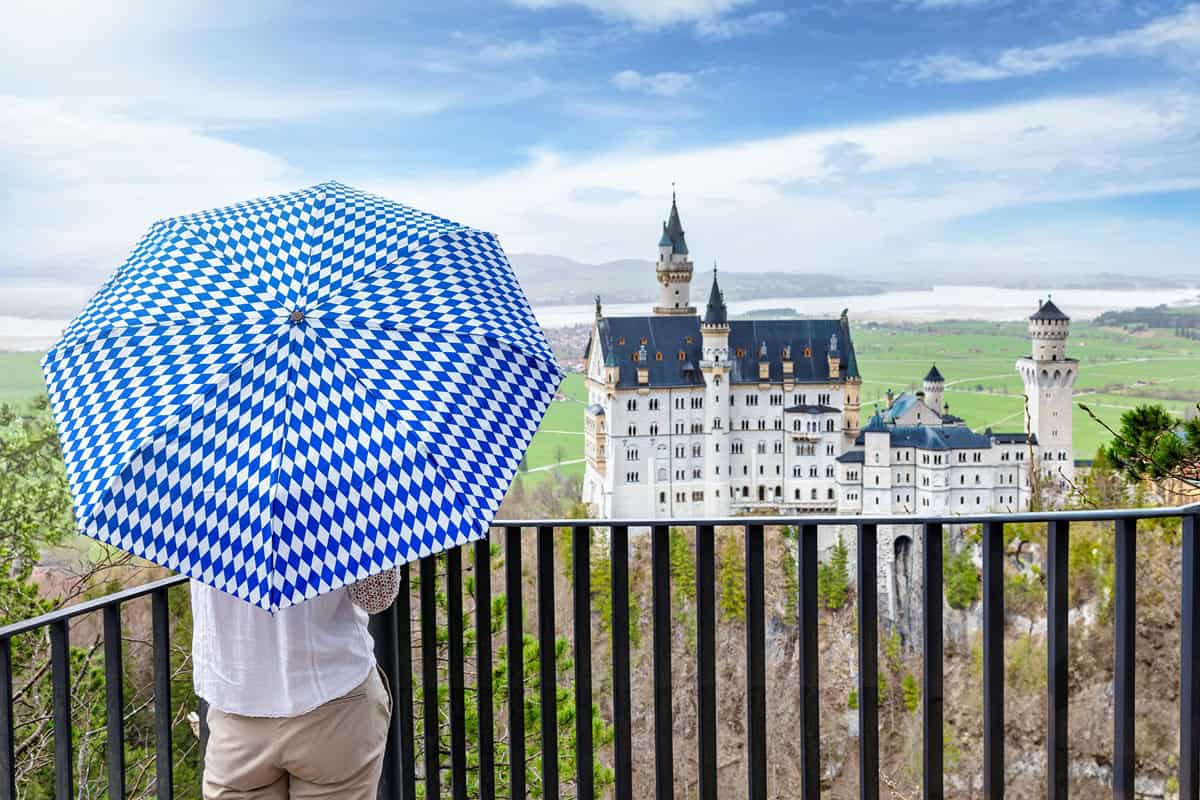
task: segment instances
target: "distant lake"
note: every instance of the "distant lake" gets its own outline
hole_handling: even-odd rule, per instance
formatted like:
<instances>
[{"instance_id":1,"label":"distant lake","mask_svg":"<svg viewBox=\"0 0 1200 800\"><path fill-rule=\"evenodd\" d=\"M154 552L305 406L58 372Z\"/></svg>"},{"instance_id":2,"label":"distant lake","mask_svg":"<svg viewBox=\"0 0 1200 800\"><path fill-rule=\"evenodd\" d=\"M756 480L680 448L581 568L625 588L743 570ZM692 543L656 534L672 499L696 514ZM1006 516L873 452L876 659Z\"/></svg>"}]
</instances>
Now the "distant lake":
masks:
<instances>
[{"instance_id":1,"label":"distant lake","mask_svg":"<svg viewBox=\"0 0 1200 800\"><path fill-rule=\"evenodd\" d=\"M806 317L832 317L849 308L851 321L922 322L952 319L1003 321L1025 319L1036 309L1039 297L1045 297L1047 292L1028 289L1009 289L979 286L939 285L927 290L890 292L872 295L768 298L727 303L730 314L735 315L757 310L791 308ZM1113 290L1057 289L1051 292L1055 303L1076 321L1090 319L1105 311L1200 300L1200 289ZM591 322L594 316L594 304L538 307L535 312L542 327L551 328ZM631 316L647 314L657 298L648 298L645 303L603 305L605 316ZM705 299L693 296L693 302L701 307ZM736 281L736 274L726 279Z\"/></svg>"},{"instance_id":2,"label":"distant lake","mask_svg":"<svg viewBox=\"0 0 1200 800\"><path fill-rule=\"evenodd\" d=\"M929 290L891 292L873 295L769 298L728 303L730 312L735 315L762 309L792 308L802 315L813 317L834 317L847 307L852 321L923 322L951 319L1003 321L1024 319L1036 309L1037 300L1047 293L1025 289L1004 289L980 286L938 285ZM1052 292L1055 302L1075 320L1090 319L1107 310L1200 301L1200 289L1116 290L1057 289ZM67 321L0 316L0 350L39 350L48 348L59 336ZM548 328L589 323L595 314L593 304L535 307L535 313L542 326ZM631 316L648 314L656 298L648 297L644 303L604 305L603 310L607 316ZM695 297L694 302L701 305L705 298Z\"/></svg>"}]
</instances>

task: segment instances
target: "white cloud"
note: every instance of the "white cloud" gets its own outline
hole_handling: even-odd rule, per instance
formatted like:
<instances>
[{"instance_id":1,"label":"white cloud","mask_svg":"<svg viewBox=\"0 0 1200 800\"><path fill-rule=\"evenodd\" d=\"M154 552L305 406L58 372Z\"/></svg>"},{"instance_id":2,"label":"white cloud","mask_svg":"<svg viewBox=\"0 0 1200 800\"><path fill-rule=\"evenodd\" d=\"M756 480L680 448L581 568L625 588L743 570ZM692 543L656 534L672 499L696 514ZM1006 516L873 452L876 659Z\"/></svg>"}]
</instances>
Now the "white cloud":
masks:
<instances>
[{"instance_id":1,"label":"white cloud","mask_svg":"<svg viewBox=\"0 0 1200 800\"><path fill-rule=\"evenodd\" d=\"M694 22L718 18L749 0L512 0L518 5L535 9L571 6L583 7L608 18L631 22L645 27L659 27L684 22Z\"/></svg>"},{"instance_id":2,"label":"white cloud","mask_svg":"<svg viewBox=\"0 0 1200 800\"><path fill-rule=\"evenodd\" d=\"M916 82L962 83L1006 79L1069 69L1089 59L1137 56L1164 56L1177 66L1192 69L1200 67L1200 4L1192 4L1175 13L1157 18L1142 26L1106 36L1082 37L1037 47L1007 49L990 58L972 58L953 53L939 53L908 62L901 68L904 76Z\"/></svg>"},{"instance_id":3,"label":"white cloud","mask_svg":"<svg viewBox=\"0 0 1200 800\"><path fill-rule=\"evenodd\" d=\"M684 150L663 151L627 148L584 158L541 149L520 167L489 175L425 175L375 181L371 189L497 232L511 252L554 252L589 261L651 255L672 182L679 181L680 205L692 252L700 264L716 258L732 269L770 269L914 275L927 268L977 277L1002 262L1008 272L1059 271L1046 255L1037 261L1011 237L974 236L966 246L953 230L958 219L1008 207L1170 190L1200 190L1200 93L1142 93L1094 97L1058 98L962 112L934 114ZM1036 252L1076 255L1065 263L1088 263L1096 268L1137 271L1145 262L1137 249L1138 237L1107 236L1104 247L1079 246L1092 232L1081 228L1068 242ZM1179 272L1196 269L1194 236L1163 240L1154 250L1156 268ZM579 196L577 187L605 190L611 198L599 215L595 203ZM1045 241L1065 241L1051 231Z\"/></svg>"},{"instance_id":4,"label":"white cloud","mask_svg":"<svg viewBox=\"0 0 1200 800\"><path fill-rule=\"evenodd\" d=\"M696 31L701 37L719 40L724 40L765 33L787 20L787 13L780 11L762 11L738 17L724 17L697 20Z\"/></svg>"},{"instance_id":5,"label":"white cloud","mask_svg":"<svg viewBox=\"0 0 1200 800\"><path fill-rule=\"evenodd\" d=\"M0 239L6 243L0 258L0 283L20 286L35 293L44 288L48 299L92 289L119 263L135 240L155 219L238 201L244 198L295 188L309 181L286 161L257 149L228 142L184 124L146 121L118 115L100 115L63 107L50 102L0 95L0 175L8 190L0 207ZM36 314L38 310L23 303L21 308L0 308L0 314L18 312Z\"/></svg>"},{"instance_id":6,"label":"white cloud","mask_svg":"<svg viewBox=\"0 0 1200 800\"><path fill-rule=\"evenodd\" d=\"M643 74L635 70L626 69L614 75L612 81L615 86L624 91L644 92L661 96L675 96L695 85L695 76L691 73L668 71L651 74Z\"/></svg>"}]
</instances>

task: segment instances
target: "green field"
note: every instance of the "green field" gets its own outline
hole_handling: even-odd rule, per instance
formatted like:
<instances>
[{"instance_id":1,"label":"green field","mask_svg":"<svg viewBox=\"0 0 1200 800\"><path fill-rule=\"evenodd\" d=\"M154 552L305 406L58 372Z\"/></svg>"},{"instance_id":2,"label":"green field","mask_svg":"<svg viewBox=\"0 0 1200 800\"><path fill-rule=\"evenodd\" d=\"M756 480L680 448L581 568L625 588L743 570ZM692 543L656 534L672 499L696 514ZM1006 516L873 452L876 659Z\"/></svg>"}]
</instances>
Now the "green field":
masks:
<instances>
[{"instance_id":1,"label":"green field","mask_svg":"<svg viewBox=\"0 0 1200 800\"><path fill-rule=\"evenodd\" d=\"M852 332L863 379L864 416L874 402L882 406L889 387L896 392L917 389L930 363L936 362L947 382L946 400L952 411L977 429L1021 430L1023 409L1022 384L1013 367L1015 360L1029 352L1023 323L948 323L934 329L916 328L909 329L859 326ZM1097 328L1075 323L1068 344L1068 354L1081 360L1075 400L1086 404L1110 425L1117 426L1122 412L1141 403L1160 403L1179 415L1200 400L1200 342L1177 337L1166 331L1133 335L1111 328ZM1074 413L1074 438L1076 457L1089 458L1110 436L1076 406Z\"/></svg>"},{"instance_id":2,"label":"green field","mask_svg":"<svg viewBox=\"0 0 1200 800\"><path fill-rule=\"evenodd\" d=\"M1014 369L1014 361L1029 351L1024 324L979 322L905 327L858 325L852 330L863 382L864 421L873 404L883 405L887 389L901 391L917 389L930 364L936 362L947 382L946 399L953 413L964 418L972 427L1011 431L1021 430L1023 408L1022 385ZM1075 400L1088 404L1110 425L1116 426L1123 411L1141 403L1161 403L1180 415L1200 398L1200 342L1177 337L1166 331L1132 335L1111 328L1096 328L1076 323L1068 344L1068 353L1081 361ZM526 479L534 481L554 470L581 475L583 471L583 411L587 395L581 374L569 374L562 385L566 399L553 402L526 456ZM0 353L0 402L25 399L44 391L36 353ZM1075 450L1078 458L1089 458L1109 435L1076 407L1074 415Z\"/></svg>"},{"instance_id":3,"label":"green field","mask_svg":"<svg viewBox=\"0 0 1200 800\"><path fill-rule=\"evenodd\" d=\"M8 352L0 351L0 402L19 402L44 392L45 388L40 371L39 360L42 354L29 352Z\"/></svg>"}]
</instances>

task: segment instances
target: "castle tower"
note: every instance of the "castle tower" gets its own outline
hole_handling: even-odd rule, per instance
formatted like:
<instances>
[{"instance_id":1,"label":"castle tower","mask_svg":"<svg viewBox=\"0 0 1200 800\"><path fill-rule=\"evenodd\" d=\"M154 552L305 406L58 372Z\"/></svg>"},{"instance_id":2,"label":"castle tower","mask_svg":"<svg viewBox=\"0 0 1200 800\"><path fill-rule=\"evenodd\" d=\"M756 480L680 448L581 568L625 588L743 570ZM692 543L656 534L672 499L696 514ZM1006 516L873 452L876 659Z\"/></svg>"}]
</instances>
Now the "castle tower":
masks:
<instances>
[{"instance_id":1,"label":"castle tower","mask_svg":"<svg viewBox=\"0 0 1200 800\"><path fill-rule=\"evenodd\" d=\"M934 411L941 416L944 412L944 379L935 363L924 378L923 387L925 403Z\"/></svg>"},{"instance_id":2,"label":"castle tower","mask_svg":"<svg viewBox=\"0 0 1200 800\"><path fill-rule=\"evenodd\" d=\"M729 515L732 488L730 484L729 417L729 326L726 306L717 281L716 270L714 266L712 288L701 324L702 346L701 371L705 379L705 429L707 433L705 459L705 512L707 516L725 517Z\"/></svg>"},{"instance_id":3,"label":"castle tower","mask_svg":"<svg viewBox=\"0 0 1200 800\"><path fill-rule=\"evenodd\" d=\"M1061 489L1064 482L1074 480L1074 457L1072 439L1072 404L1073 386L1078 376L1078 360L1067 357L1065 347L1069 332L1070 318L1048 298L1029 319L1031 356L1018 360L1016 368L1023 379L1028 406L1025 430L1037 436L1039 463L1044 476L1050 478L1052 487Z\"/></svg>"},{"instance_id":4,"label":"castle tower","mask_svg":"<svg viewBox=\"0 0 1200 800\"><path fill-rule=\"evenodd\" d=\"M861 393L862 380L858 370L854 349L850 345L850 331L848 317L848 310L843 309L840 316L840 328L842 332L840 342L847 352L846 363L839 365L845 374L844 391L843 424L844 432L850 437L856 437L860 427Z\"/></svg>"},{"instance_id":5,"label":"castle tower","mask_svg":"<svg viewBox=\"0 0 1200 800\"><path fill-rule=\"evenodd\" d=\"M663 230L659 245L659 257L656 267L656 276L660 286L660 302L654 309L654 314L690 316L696 314L696 308L690 305L690 284L693 273L693 263L688 257L688 251L677 207L675 195L673 190L671 208L668 221L663 223Z\"/></svg>"}]
</instances>

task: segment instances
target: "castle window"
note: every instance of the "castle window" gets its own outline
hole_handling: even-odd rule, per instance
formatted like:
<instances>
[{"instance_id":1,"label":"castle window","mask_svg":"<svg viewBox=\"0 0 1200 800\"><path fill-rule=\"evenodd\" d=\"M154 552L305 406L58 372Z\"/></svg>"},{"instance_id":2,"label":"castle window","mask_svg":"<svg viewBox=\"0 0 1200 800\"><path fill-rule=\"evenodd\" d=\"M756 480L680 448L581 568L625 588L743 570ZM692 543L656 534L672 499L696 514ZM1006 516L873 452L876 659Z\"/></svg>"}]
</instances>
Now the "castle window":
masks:
<instances>
[{"instance_id":1,"label":"castle window","mask_svg":"<svg viewBox=\"0 0 1200 800\"><path fill-rule=\"evenodd\" d=\"M632 361L636 363L639 362L639 352L635 350L632 354Z\"/></svg>"},{"instance_id":2,"label":"castle window","mask_svg":"<svg viewBox=\"0 0 1200 800\"><path fill-rule=\"evenodd\" d=\"M641 337L640 342L641 345L645 345L649 342L648 341L647 337Z\"/></svg>"},{"instance_id":3,"label":"castle window","mask_svg":"<svg viewBox=\"0 0 1200 800\"><path fill-rule=\"evenodd\" d=\"M656 351L655 356L655 360L661 362L663 359L663 355L661 351Z\"/></svg>"},{"instance_id":4,"label":"castle window","mask_svg":"<svg viewBox=\"0 0 1200 800\"><path fill-rule=\"evenodd\" d=\"M812 358L812 350L810 346L805 346L803 353L804 358Z\"/></svg>"},{"instance_id":5,"label":"castle window","mask_svg":"<svg viewBox=\"0 0 1200 800\"><path fill-rule=\"evenodd\" d=\"M694 343L693 342L693 337L688 335L685 339L685 343L690 344Z\"/></svg>"},{"instance_id":6,"label":"castle window","mask_svg":"<svg viewBox=\"0 0 1200 800\"><path fill-rule=\"evenodd\" d=\"M737 347L735 353L737 358L743 358L745 355L745 350L741 347Z\"/></svg>"},{"instance_id":7,"label":"castle window","mask_svg":"<svg viewBox=\"0 0 1200 800\"><path fill-rule=\"evenodd\" d=\"M681 350L679 350L677 356L679 361L684 361L686 357L686 355L685 351Z\"/></svg>"},{"instance_id":8,"label":"castle window","mask_svg":"<svg viewBox=\"0 0 1200 800\"><path fill-rule=\"evenodd\" d=\"M624 337L620 337L617 341L617 345L622 346L626 343Z\"/></svg>"}]
</instances>

